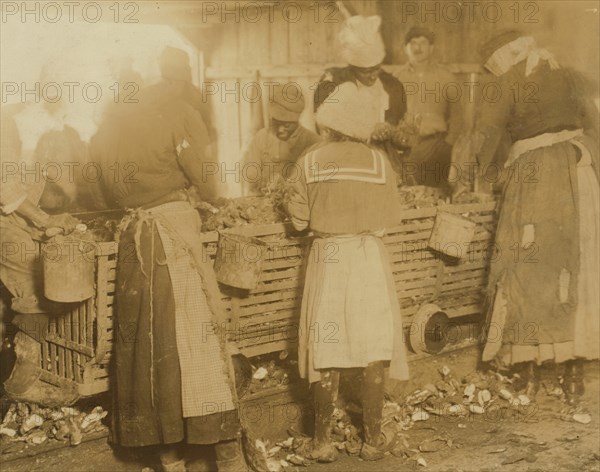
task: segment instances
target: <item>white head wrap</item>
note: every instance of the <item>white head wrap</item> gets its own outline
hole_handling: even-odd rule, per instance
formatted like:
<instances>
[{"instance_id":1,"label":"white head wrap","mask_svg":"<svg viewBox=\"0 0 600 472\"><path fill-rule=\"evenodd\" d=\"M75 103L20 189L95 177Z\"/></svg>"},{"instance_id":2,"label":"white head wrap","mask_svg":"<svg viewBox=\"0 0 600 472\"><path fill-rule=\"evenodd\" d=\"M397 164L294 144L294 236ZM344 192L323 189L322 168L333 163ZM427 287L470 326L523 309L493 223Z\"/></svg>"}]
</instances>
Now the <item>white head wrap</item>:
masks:
<instances>
[{"instance_id":1,"label":"white head wrap","mask_svg":"<svg viewBox=\"0 0 600 472\"><path fill-rule=\"evenodd\" d=\"M552 70L558 69L560 66L554 57L548 50L544 49L538 48L534 38L529 36L522 36L515 40L506 44L494 52L485 65L494 75L498 76L504 74L513 66L526 59L527 61L525 75L529 76L537 66L540 60L547 60Z\"/></svg>"},{"instance_id":2,"label":"white head wrap","mask_svg":"<svg viewBox=\"0 0 600 472\"><path fill-rule=\"evenodd\" d=\"M377 16L367 17L360 15L347 18L338 36L341 46L341 53L343 58L348 64L364 68L373 67L381 63L385 56L385 47L379 30L381 23L381 17Z\"/></svg>"},{"instance_id":3,"label":"white head wrap","mask_svg":"<svg viewBox=\"0 0 600 472\"><path fill-rule=\"evenodd\" d=\"M315 116L316 122L320 126L329 128L351 137L366 141L370 138L377 120L373 120L370 114L365 112L365 101L362 96L357 91L357 86L351 82L346 82L338 86L337 90L319 107Z\"/></svg>"}]
</instances>

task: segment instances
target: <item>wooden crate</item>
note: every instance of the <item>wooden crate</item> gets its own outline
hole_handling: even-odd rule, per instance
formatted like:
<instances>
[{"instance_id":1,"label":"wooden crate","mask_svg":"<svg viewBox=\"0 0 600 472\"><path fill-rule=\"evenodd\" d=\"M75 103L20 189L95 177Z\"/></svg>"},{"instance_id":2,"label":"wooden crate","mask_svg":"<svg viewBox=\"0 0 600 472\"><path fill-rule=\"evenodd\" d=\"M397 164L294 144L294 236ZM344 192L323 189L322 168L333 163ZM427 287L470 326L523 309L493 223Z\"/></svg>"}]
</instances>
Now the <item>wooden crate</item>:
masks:
<instances>
[{"instance_id":1,"label":"wooden crate","mask_svg":"<svg viewBox=\"0 0 600 472\"><path fill-rule=\"evenodd\" d=\"M488 259L495 223L495 202L487 203L443 206L444 211L466 215L479 224L474 240L465 257L455 260L426 248L436 212L436 207L402 211L402 224L387 231L384 241L391 257L398 298L401 305L404 323L408 323L422 304L435 302L453 318L480 313L487 276ZM269 243L262 273L256 289L247 292L222 285L222 295L230 320L227 337L237 345L241 352L249 357L285 349L295 349L298 341L298 326L307 252L310 244L310 237L297 237L290 224L278 224L238 227L232 231L257 238ZM85 396L107 391L109 387L109 368L113 339L113 303L114 299L117 243L99 243L97 255L97 296L74 308L58 320L51 323L48 339L43 348L43 379L53 384L76 383L81 394ZM218 238L216 231L201 235L207 256L214 259Z\"/></svg>"},{"instance_id":2,"label":"wooden crate","mask_svg":"<svg viewBox=\"0 0 600 472\"><path fill-rule=\"evenodd\" d=\"M75 384L81 395L86 396L107 391L109 386L108 368L112 352L113 312L114 293L115 289L117 244L113 242L97 243L96 258L96 296L80 304L70 304L67 312L63 315L50 319L46 340L42 345L42 380L58 386L69 384Z\"/></svg>"}]
</instances>

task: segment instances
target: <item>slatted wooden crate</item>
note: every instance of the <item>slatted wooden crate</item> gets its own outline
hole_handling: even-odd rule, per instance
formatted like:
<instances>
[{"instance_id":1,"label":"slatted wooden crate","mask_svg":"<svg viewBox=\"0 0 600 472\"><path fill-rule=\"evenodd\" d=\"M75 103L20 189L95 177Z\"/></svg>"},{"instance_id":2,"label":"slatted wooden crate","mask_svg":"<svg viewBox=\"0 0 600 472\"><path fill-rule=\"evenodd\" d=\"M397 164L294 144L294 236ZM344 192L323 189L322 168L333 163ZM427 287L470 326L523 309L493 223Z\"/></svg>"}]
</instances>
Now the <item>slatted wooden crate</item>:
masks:
<instances>
[{"instance_id":1,"label":"slatted wooden crate","mask_svg":"<svg viewBox=\"0 0 600 472\"><path fill-rule=\"evenodd\" d=\"M75 385L81 395L85 396L107 391L109 384L109 364L112 350L113 322L113 306L115 286L117 244L113 242L97 243L96 258L96 296L80 304L69 304L70 308L64 315L52 318L49 324L46 340L42 345L42 380L58 386Z\"/></svg>"},{"instance_id":2,"label":"slatted wooden crate","mask_svg":"<svg viewBox=\"0 0 600 472\"><path fill-rule=\"evenodd\" d=\"M463 259L455 260L426 248L436 212L436 207L406 210L402 213L403 223L388 231L383 239L392 260L394 276L404 321L409 322L421 304L435 302L452 317L456 317L480 313L495 222L495 203L487 203L443 206L444 211L467 215L479 224L475 238ZM248 292L222 286L223 299L230 318L228 337L248 357L297 347L298 325L306 260L305 256L310 244L310 238L296 236L289 224L266 225L237 227L234 232L256 237L269 243L261 276L257 288ZM50 324L49 336L43 347L43 379L57 385L76 384L81 395L90 395L109 390L109 369L113 339L113 308L116 267L116 243L99 243L97 253L96 296L73 309ZM216 231L201 235L207 255L214 259L218 238Z\"/></svg>"}]
</instances>

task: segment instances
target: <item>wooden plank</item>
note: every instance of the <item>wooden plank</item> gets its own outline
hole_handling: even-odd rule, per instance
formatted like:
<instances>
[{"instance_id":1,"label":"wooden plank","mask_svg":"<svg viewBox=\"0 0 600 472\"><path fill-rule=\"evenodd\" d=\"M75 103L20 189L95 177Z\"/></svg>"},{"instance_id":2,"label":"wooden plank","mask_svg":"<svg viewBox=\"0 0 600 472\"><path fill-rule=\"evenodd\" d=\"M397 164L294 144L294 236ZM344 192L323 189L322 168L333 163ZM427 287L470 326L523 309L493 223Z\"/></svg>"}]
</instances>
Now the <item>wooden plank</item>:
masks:
<instances>
[{"instance_id":1,"label":"wooden plank","mask_svg":"<svg viewBox=\"0 0 600 472\"><path fill-rule=\"evenodd\" d=\"M247 317L240 317L240 323L242 328L249 326L253 324L268 323L276 321L292 319L299 318L300 314L299 310L295 308L291 309L279 310L275 312L267 312L263 314L258 314Z\"/></svg>"},{"instance_id":2,"label":"wooden plank","mask_svg":"<svg viewBox=\"0 0 600 472\"><path fill-rule=\"evenodd\" d=\"M239 25L236 21L222 22L218 27L219 38L216 42L216 46L211 55L211 63L217 67L226 67L233 64L240 64L238 55L239 51ZM207 73L205 77L210 78Z\"/></svg>"},{"instance_id":3,"label":"wooden plank","mask_svg":"<svg viewBox=\"0 0 600 472\"><path fill-rule=\"evenodd\" d=\"M443 277L444 285L450 285L457 282L467 279L473 279L477 278L486 277L488 273L486 269L478 269L474 270L470 270L457 272Z\"/></svg>"},{"instance_id":4,"label":"wooden plank","mask_svg":"<svg viewBox=\"0 0 600 472\"><path fill-rule=\"evenodd\" d=\"M299 267L303 266L305 261L300 258L282 258L272 262L270 261L265 261L263 265L263 270L266 271L284 269L295 267Z\"/></svg>"},{"instance_id":5,"label":"wooden plank","mask_svg":"<svg viewBox=\"0 0 600 472\"><path fill-rule=\"evenodd\" d=\"M414 297L425 296L429 296L435 292L435 286L431 284L431 286L423 288L406 289L402 287L397 289L397 293L400 298L406 298L410 299Z\"/></svg>"},{"instance_id":6,"label":"wooden plank","mask_svg":"<svg viewBox=\"0 0 600 472\"><path fill-rule=\"evenodd\" d=\"M293 279L288 279L281 281L276 282L260 283L257 288L249 292L250 295L261 293L270 292L292 288L296 288L300 289L303 285L304 281L297 278Z\"/></svg>"},{"instance_id":7,"label":"wooden plank","mask_svg":"<svg viewBox=\"0 0 600 472\"><path fill-rule=\"evenodd\" d=\"M248 357L252 357L266 354L283 350L289 349L291 344L288 340L280 340L274 342L258 345L239 346L241 353Z\"/></svg>"},{"instance_id":8,"label":"wooden plank","mask_svg":"<svg viewBox=\"0 0 600 472\"><path fill-rule=\"evenodd\" d=\"M50 355L49 350L49 344L45 341L44 340L41 344L41 368L44 372L45 371L49 368L49 363L48 359Z\"/></svg>"},{"instance_id":9,"label":"wooden plank","mask_svg":"<svg viewBox=\"0 0 600 472\"><path fill-rule=\"evenodd\" d=\"M435 287L437 278L436 277L422 278L414 280L409 281L403 280L398 280L394 274L394 281L399 284L399 288L403 291L406 291L415 288L428 287L432 286Z\"/></svg>"},{"instance_id":10,"label":"wooden plank","mask_svg":"<svg viewBox=\"0 0 600 472\"><path fill-rule=\"evenodd\" d=\"M95 351L95 362L101 362L107 349L106 331L109 327L106 312L107 314L108 297L107 292L108 282L106 279L108 258L101 257L97 259L96 286L97 287L95 309L97 333L97 343ZM88 324L93 320L88 318Z\"/></svg>"},{"instance_id":11,"label":"wooden plank","mask_svg":"<svg viewBox=\"0 0 600 472\"><path fill-rule=\"evenodd\" d=\"M231 79L248 78L252 77L259 68L253 65L251 66L237 66L215 67L206 67L205 80L207 82L225 80Z\"/></svg>"},{"instance_id":12,"label":"wooden plank","mask_svg":"<svg viewBox=\"0 0 600 472\"><path fill-rule=\"evenodd\" d=\"M75 351L84 354L90 358L94 356L94 349L76 343L72 341L68 341L61 337L55 333L47 335L47 340L51 346L55 346L58 352L59 359L61 359L61 350L63 353L63 366L61 367L59 366L58 374L62 377L64 377L64 353L65 349Z\"/></svg>"},{"instance_id":13,"label":"wooden plank","mask_svg":"<svg viewBox=\"0 0 600 472\"><path fill-rule=\"evenodd\" d=\"M57 354L56 347L53 343L48 345L49 349L48 356L49 358L48 371L53 374L58 374L56 363ZM56 336L56 325L55 321L50 321L48 327L48 337Z\"/></svg>"},{"instance_id":14,"label":"wooden plank","mask_svg":"<svg viewBox=\"0 0 600 472\"><path fill-rule=\"evenodd\" d=\"M487 278L487 274L481 277L464 280L460 282L451 284L444 284L442 291L445 292L449 292L469 287L478 286L485 286Z\"/></svg>"},{"instance_id":15,"label":"wooden plank","mask_svg":"<svg viewBox=\"0 0 600 472\"><path fill-rule=\"evenodd\" d=\"M429 229L432 229L434 223L434 219L424 220L418 219L413 220L407 220L411 223L404 223L391 229L387 231L383 239L385 242L389 236L397 234L405 234L411 232L417 232Z\"/></svg>"},{"instance_id":16,"label":"wooden plank","mask_svg":"<svg viewBox=\"0 0 600 472\"><path fill-rule=\"evenodd\" d=\"M480 64L474 63L448 63L443 65L453 73L458 74L482 73L483 70ZM404 64L386 64L383 68L390 73L395 74L400 71Z\"/></svg>"},{"instance_id":17,"label":"wooden plank","mask_svg":"<svg viewBox=\"0 0 600 472\"><path fill-rule=\"evenodd\" d=\"M238 343L238 348L241 350L251 346L259 346L259 345L272 347L275 343L283 341L288 345L294 345L298 343L297 339L286 339L286 333L275 333L266 338L261 342L250 340L243 340ZM263 352L269 352L268 350Z\"/></svg>"},{"instance_id":18,"label":"wooden plank","mask_svg":"<svg viewBox=\"0 0 600 472\"><path fill-rule=\"evenodd\" d=\"M298 297L272 303L267 303L259 305L250 306L244 309L243 315L246 316L255 314L259 313L275 311L282 309L294 308L300 306L301 301L301 297L299 295Z\"/></svg>"},{"instance_id":19,"label":"wooden plank","mask_svg":"<svg viewBox=\"0 0 600 472\"><path fill-rule=\"evenodd\" d=\"M40 379L46 382L59 387L65 387L69 389L74 385L74 382L47 371L42 370L40 374Z\"/></svg>"},{"instance_id":20,"label":"wooden plank","mask_svg":"<svg viewBox=\"0 0 600 472\"><path fill-rule=\"evenodd\" d=\"M278 339L286 339L297 340L299 336L298 328L298 324L287 320L286 322L275 326L268 326L254 327L254 329L239 331L237 337L229 337L228 339L235 342L238 344L248 345L253 344L259 344L272 341Z\"/></svg>"},{"instance_id":21,"label":"wooden plank","mask_svg":"<svg viewBox=\"0 0 600 472\"><path fill-rule=\"evenodd\" d=\"M57 352L58 360L57 359L58 367L57 372L60 377L65 378L65 350L60 343L57 348ZM59 339L64 338L65 334L65 315L62 315L57 318L56 322L57 326L57 335ZM53 342L50 339L50 335L46 338L49 342Z\"/></svg>"},{"instance_id":22,"label":"wooden plank","mask_svg":"<svg viewBox=\"0 0 600 472\"><path fill-rule=\"evenodd\" d=\"M66 327L67 340L74 343L75 345L79 345L77 333L78 333L78 321L74 321L77 314L77 307L71 312L69 314L69 323ZM74 380L73 369L73 350L67 349L65 353L65 375L67 379Z\"/></svg>"},{"instance_id":23,"label":"wooden plank","mask_svg":"<svg viewBox=\"0 0 600 472\"><path fill-rule=\"evenodd\" d=\"M453 274L458 272L475 270L482 269L487 267L487 261L481 260L469 262L462 263L456 266L451 267L445 266L444 270L444 274Z\"/></svg>"},{"instance_id":24,"label":"wooden plank","mask_svg":"<svg viewBox=\"0 0 600 472\"><path fill-rule=\"evenodd\" d=\"M270 58L269 63L275 66L284 66L289 63L289 22L281 20L275 20L269 26L269 48ZM261 68L261 76L268 77ZM277 14L281 14L278 11Z\"/></svg>"},{"instance_id":25,"label":"wooden plank","mask_svg":"<svg viewBox=\"0 0 600 472\"><path fill-rule=\"evenodd\" d=\"M426 231L417 232L406 234L399 233L393 236L388 236L386 243L389 244L395 244L401 242L416 241L414 242L423 241L427 241L431 234L431 230Z\"/></svg>"},{"instance_id":26,"label":"wooden plank","mask_svg":"<svg viewBox=\"0 0 600 472\"><path fill-rule=\"evenodd\" d=\"M272 293L265 295L250 296L246 298L239 299L239 309L243 311L247 307L275 301L286 300L284 299L295 298L302 294L296 289L291 290L282 290Z\"/></svg>"},{"instance_id":27,"label":"wooden plank","mask_svg":"<svg viewBox=\"0 0 600 472\"><path fill-rule=\"evenodd\" d=\"M438 275L438 271L437 264L432 267L426 268L422 270L418 270L414 269L413 270L398 272L394 271L394 280L399 283L402 282L403 284L407 281L411 280L436 277Z\"/></svg>"},{"instance_id":28,"label":"wooden plank","mask_svg":"<svg viewBox=\"0 0 600 472\"><path fill-rule=\"evenodd\" d=\"M247 14L247 19L243 18L237 25L239 40L238 46L239 50L239 56L238 60L235 64L252 66L256 64L264 64L270 62L270 46L269 29L271 25L269 22L269 15L265 12L262 13L254 8L249 8ZM253 19L256 15L257 21L247 21Z\"/></svg>"},{"instance_id":29,"label":"wooden plank","mask_svg":"<svg viewBox=\"0 0 600 472\"><path fill-rule=\"evenodd\" d=\"M93 336L94 322L96 315L98 309L96 305L98 301L97 295L94 300L88 300L86 303L86 307L84 319L85 325L85 332L86 344L89 348L93 346ZM96 285L96 290L98 293L98 285ZM95 283L98 284L98 279Z\"/></svg>"},{"instance_id":30,"label":"wooden plank","mask_svg":"<svg viewBox=\"0 0 600 472\"><path fill-rule=\"evenodd\" d=\"M297 278L300 272L299 268L286 269L288 270L268 272L262 273L259 280L263 282L265 281L278 280L290 278Z\"/></svg>"},{"instance_id":31,"label":"wooden plank","mask_svg":"<svg viewBox=\"0 0 600 472\"><path fill-rule=\"evenodd\" d=\"M433 258L428 259L424 260L404 259L409 254L405 253L395 253L390 256L390 261L392 262L393 272L399 272L418 271L427 270L437 265L437 261Z\"/></svg>"},{"instance_id":32,"label":"wooden plank","mask_svg":"<svg viewBox=\"0 0 600 472\"><path fill-rule=\"evenodd\" d=\"M83 381L81 372L82 368L82 358L80 353L74 352L73 355L73 363L74 361L73 370L73 377L75 381L75 382L80 383Z\"/></svg>"},{"instance_id":33,"label":"wooden plank","mask_svg":"<svg viewBox=\"0 0 600 472\"><path fill-rule=\"evenodd\" d=\"M310 241L306 241L301 244L287 245L273 245L268 248L264 259L268 261L283 258L292 258L297 257L304 258L309 249L308 245Z\"/></svg>"},{"instance_id":34,"label":"wooden plank","mask_svg":"<svg viewBox=\"0 0 600 472\"><path fill-rule=\"evenodd\" d=\"M223 187L223 191L232 196L241 195L241 183L235 170L238 166L242 156L241 151L240 120L238 103L240 99L240 91L238 79L223 79L217 83L221 92L211 97L215 120L214 126L218 131L218 143L220 170L217 177ZM233 174L225 174L225 170L233 171Z\"/></svg>"},{"instance_id":35,"label":"wooden plank","mask_svg":"<svg viewBox=\"0 0 600 472\"><path fill-rule=\"evenodd\" d=\"M309 29L309 25L312 20L311 16L306 11L302 11L300 19L294 22L292 17L288 23L289 53L289 64L305 64L309 62L309 54L307 46L310 40ZM291 8L288 14L292 15L297 14ZM289 76L293 74L285 74Z\"/></svg>"},{"instance_id":36,"label":"wooden plank","mask_svg":"<svg viewBox=\"0 0 600 472\"><path fill-rule=\"evenodd\" d=\"M86 319L85 314L89 308L89 300L83 304L79 305L77 310L78 320L78 327L79 331L78 338L78 343L84 345L89 346L90 340L87 339L86 332Z\"/></svg>"}]
</instances>

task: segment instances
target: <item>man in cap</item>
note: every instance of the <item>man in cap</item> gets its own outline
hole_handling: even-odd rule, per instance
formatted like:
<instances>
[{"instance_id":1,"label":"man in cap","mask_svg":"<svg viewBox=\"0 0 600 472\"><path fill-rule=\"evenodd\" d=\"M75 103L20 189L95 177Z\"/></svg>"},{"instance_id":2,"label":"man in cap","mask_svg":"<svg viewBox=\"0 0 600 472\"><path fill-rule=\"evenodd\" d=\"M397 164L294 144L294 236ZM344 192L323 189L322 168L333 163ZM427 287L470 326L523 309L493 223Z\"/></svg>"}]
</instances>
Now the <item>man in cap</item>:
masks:
<instances>
[{"instance_id":1,"label":"man in cap","mask_svg":"<svg viewBox=\"0 0 600 472\"><path fill-rule=\"evenodd\" d=\"M326 101L336 100L336 90L341 84L350 83L363 104L361 113L369 118L373 125L373 137L379 140L389 139L393 136L392 129L398 125L406 113L406 95L401 82L392 75L383 70L381 66L385 56L385 49L382 37L379 31L381 20L379 16L366 17L359 15L348 17L338 37L341 47L341 55L349 65L345 67L327 69L319 81L314 96L314 108L316 113Z\"/></svg>"},{"instance_id":2,"label":"man in cap","mask_svg":"<svg viewBox=\"0 0 600 472\"><path fill-rule=\"evenodd\" d=\"M406 86L415 92L407 95L407 119L414 122L418 129L419 138L404 161L404 170L407 177L411 176L416 184L431 186L449 190L448 181L452 147L462 127L462 114L459 95L456 100L446 93L448 84L457 83L456 77L443 66L432 60L435 36L433 32L423 27L411 27L405 37L405 48L409 61L399 69L395 75Z\"/></svg>"},{"instance_id":3,"label":"man in cap","mask_svg":"<svg viewBox=\"0 0 600 472\"><path fill-rule=\"evenodd\" d=\"M408 380L408 367L402 333L402 321L393 281L389 256L381 239L386 229L400 223L400 210L395 176L387 155L380 149L367 143L372 136L374 124L369 116L363 113L363 103L353 84L348 82L340 85L336 93L336 100L325 102L317 111L316 120L326 139L299 159L300 177L292 182L286 197L287 209L297 230L309 228L315 236L307 264L299 330L298 364L301 376L308 379L314 390L315 412L315 436L304 445L308 456L323 463L336 460L337 452L331 437L331 428L341 369L363 368L363 389L362 394L364 441L360 454L362 460L377 460L383 458L387 440L382 435L382 413L384 397L384 364L389 361L389 377L398 380ZM322 341L328 327L336 327L332 342ZM333 247L335 251L335 258L319 257Z\"/></svg>"},{"instance_id":4,"label":"man in cap","mask_svg":"<svg viewBox=\"0 0 600 472\"><path fill-rule=\"evenodd\" d=\"M269 185L281 178L293 177L295 173L295 162L307 149L321 140L318 135L302 126L298 121L305 106L304 98L299 85L291 84L278 84L273 87L269 102L270 126L261 129L254 137L245 155L244 162L245 170L243 174L246 178L243 182L245 195L258 195Z\"/></svg>"}]
</instances>

